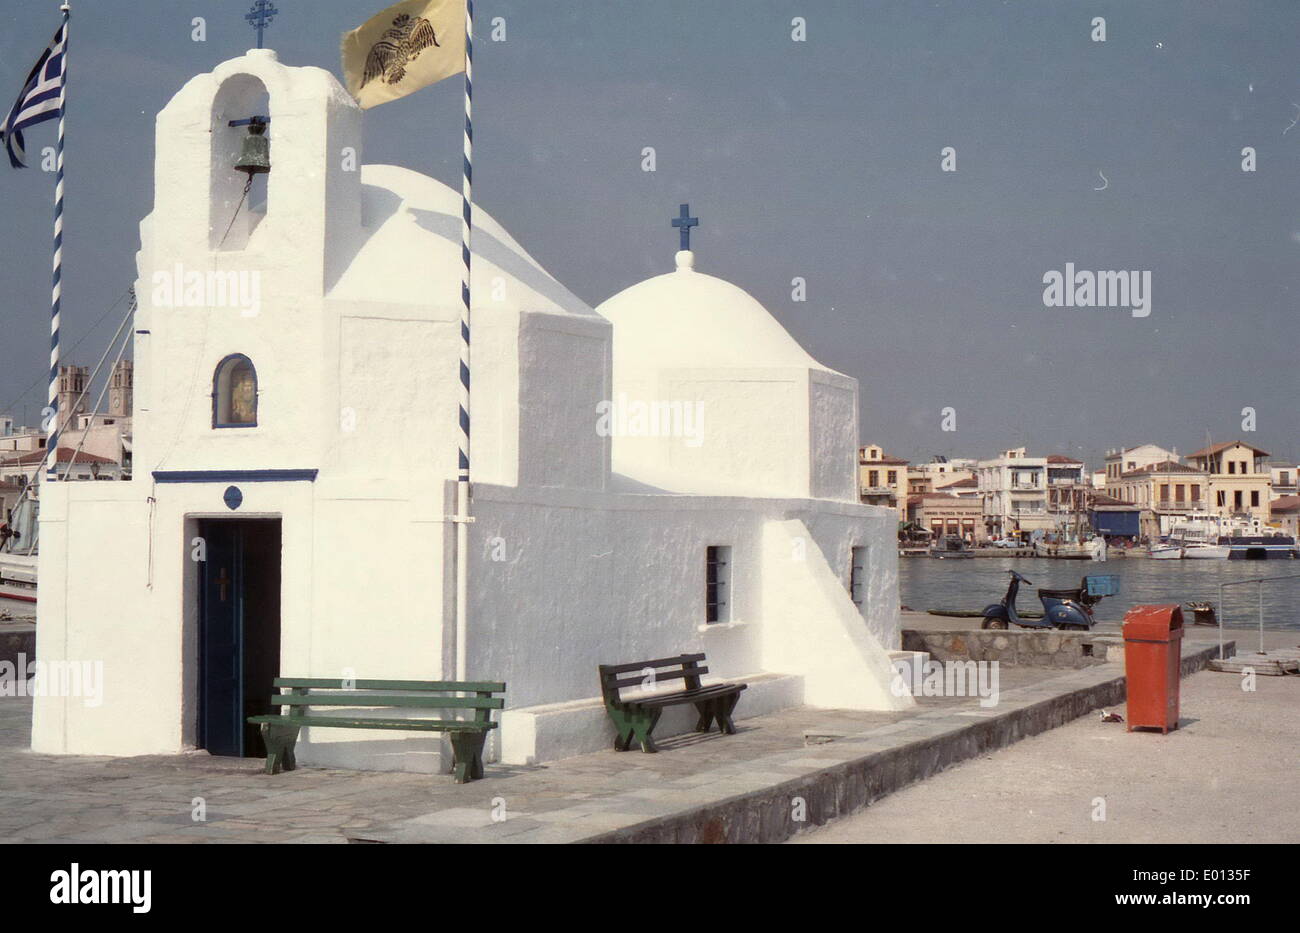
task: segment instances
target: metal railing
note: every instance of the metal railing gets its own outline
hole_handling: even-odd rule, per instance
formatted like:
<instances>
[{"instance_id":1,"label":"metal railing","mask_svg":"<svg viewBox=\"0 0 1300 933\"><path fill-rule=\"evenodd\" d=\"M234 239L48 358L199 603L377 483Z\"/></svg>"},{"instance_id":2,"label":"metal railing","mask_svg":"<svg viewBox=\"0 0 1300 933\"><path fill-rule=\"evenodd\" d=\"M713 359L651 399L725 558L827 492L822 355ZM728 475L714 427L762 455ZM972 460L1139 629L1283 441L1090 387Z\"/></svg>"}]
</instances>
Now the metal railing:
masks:
<instances>
[{"instance_id":1,"label":"metal railing","mask_svg":"<svg viewBox=\"0 0 1300 933\"><path fill-rule=\"evenodd\" d=\"M1263 655L1265 651L1264 640L1264 629L1263 584L1283 580L1300 579L1300 573L1273 577L1261 577L1218 583L1218 604L1217 611L1219 631L1219 658L1224 660L1224 639L1223 630L1225 613L1224 608L1224 588L1232 586L1238 586L1250 584L1258 584L1259 653Z\"/></svg>"}]
</instances>

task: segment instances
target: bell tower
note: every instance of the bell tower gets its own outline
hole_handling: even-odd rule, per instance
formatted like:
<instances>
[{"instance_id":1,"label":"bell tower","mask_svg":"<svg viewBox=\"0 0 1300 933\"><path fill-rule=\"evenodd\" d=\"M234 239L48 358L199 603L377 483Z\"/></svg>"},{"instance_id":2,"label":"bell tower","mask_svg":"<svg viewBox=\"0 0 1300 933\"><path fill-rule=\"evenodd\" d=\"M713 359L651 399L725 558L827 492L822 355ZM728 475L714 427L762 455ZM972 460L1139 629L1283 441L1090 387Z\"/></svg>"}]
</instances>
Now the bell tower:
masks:
<instances>
[{"instance_id":1,"label":"bell tower","mask_svg":"<svg viewBox=\"0 0 1300 933\"><path fill-rule=\"evenodd\" d=\"M109 399L108 415L119 418L128 417L132 414L133 372L133 365L132 360L119 360L115 366L110 376Z\"/></svg>"},{"instance_id":2,"label":"bell tower","mask_svg":"<svg viewBox=\"0 0 1300 933\"><path fill-rule=\"evenodd\" d=\"M154 210L141 222L136 288L140 301L135 323L134 459L140 471L291 467L319 459L312 446L327 444L339 416L321 403L330 370L329 291L361 244L361 109L330 72L320 68L284 66L271 49L253 49L187 81L156 117ZM232 419L221 401L227 389L228 360L247 360L253 419Z\"/></svg>"},{"instance_id":3,"label":"bell tower","mask_svg":"<svg viewBox=\"0 0 1300 933\"><path fill-rule=\"evenodd\" d=\"M328 71L314 67L289 67L280 63L273 49L254 49L190 80L157 117L154 227L167 227L167 242L152 243L155 269L178 262L204 270L215 263L228 267L274 269L280 286L297 294L323 294L339 259L336 244L349 241L360 220L360 108Z\"/></svg>"},{"instance_id":4,"label":"bell tower","mask_svg":"<svg viewBox=\"0 0 1300 933\"><path fill-rule=\"evenodd\" d=\"M58 420L60 433L71 427L75 428L80 415L85 414L87 407L85 399L88 374L87 368L82 366L60 366L58 378Z\"/></svg>"}]
</instances>

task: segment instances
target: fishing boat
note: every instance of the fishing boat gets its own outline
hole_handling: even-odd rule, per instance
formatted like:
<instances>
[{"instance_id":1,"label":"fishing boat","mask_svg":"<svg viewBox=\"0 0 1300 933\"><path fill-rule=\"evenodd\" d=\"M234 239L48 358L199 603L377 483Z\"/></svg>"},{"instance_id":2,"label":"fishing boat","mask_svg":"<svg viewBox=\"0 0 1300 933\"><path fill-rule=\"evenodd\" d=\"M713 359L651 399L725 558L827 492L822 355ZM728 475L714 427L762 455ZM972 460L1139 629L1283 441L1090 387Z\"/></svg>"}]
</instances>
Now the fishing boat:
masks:
<instances>
[{"instance_id":1,"label":"fishing boat","mask_svg":"<svg viewBox=\"0 0 1300 933\"><path fill-rule=\"evenodd\" d=\"M1073 541L1051 542L1041 541L1034 544L1034 555L1037 557L1068 560L1090 560L1094 559L1096 549L1092 541Z\"/></svg>"},{"instance_id":2,"label":"fishing boat","mask_svg":"<svg viewBox=\"0 0 1300 933\"><path fill-rule=\"evenodd\" d=\"M935 545L930 550L930 557L938 559L960 559L973 558L973 552L967 548L962 538L956 535L946 535Z\"/></svg>"}]
</instances>

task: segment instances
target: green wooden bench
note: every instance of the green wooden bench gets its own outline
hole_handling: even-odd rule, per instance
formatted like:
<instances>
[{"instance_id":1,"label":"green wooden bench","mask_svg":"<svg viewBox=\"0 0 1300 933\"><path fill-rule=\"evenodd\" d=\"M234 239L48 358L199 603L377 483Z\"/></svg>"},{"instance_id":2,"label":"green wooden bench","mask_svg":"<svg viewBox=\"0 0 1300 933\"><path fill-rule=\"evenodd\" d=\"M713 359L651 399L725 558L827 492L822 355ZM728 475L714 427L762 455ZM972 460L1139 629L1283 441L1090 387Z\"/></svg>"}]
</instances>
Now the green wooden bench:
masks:
<instances>
[{"instance_id":1,"label":"green wooden bench","mask_svg":"<svg viewBox=\"0 0 1300 933\"><path fill-rule=\"evenodd\" d=\"M616 751L627 751L633 738L638 740L644 753L652 753L658 750L651 735L665 707L689 703L694 704L699 715L695 732L707 732L715 719L722 734L735 734L736 728L730 716L746 684L726 683L702 686L699 678L710 670L702 664L706 656L701 653L654 660L599 666L602 695L608 712L618 732L614 746ZM623 689L647 686L677 679L684 681L684 690L633 696L625 699L620 695Z\"/></svg>"},{"instance_id":2,"label":"green wooden bench","mask_svg":"<svg viewBox=\"0 0 1300 933\"><path fill-rule=\"evenodd\" d=\"M259 724L267 749L266 774L296 769L294 749L301 727L440 732L447 733L453 749L453 775L456 783L463 783L483 777L482 752L488 732L499 725L491 719L491 710L504 708L504 698L492 694L504 693L506 685L501 682L407 681L361 680L349 681L313 678L276 678L272 684L283 692L271 698L271 706L282 706L281 713L248 717L250 723ZM330 706L378 709L415 709L447 711L447 718L427 719L311 715L310 708ZM474 719L454 719L452 710L474 710ZM474 696L444 696L443 694L470 693Z\"/></svg>"}]
</instances>

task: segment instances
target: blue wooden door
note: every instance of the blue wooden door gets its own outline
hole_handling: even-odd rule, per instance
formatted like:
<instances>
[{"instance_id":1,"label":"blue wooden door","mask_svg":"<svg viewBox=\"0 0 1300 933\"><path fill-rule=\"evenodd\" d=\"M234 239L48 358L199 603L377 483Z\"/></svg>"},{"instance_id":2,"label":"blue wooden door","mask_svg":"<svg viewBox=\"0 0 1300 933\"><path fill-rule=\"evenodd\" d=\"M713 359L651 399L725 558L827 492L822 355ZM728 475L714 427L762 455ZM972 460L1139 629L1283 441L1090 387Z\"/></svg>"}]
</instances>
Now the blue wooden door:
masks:
<instances>
[{"instance_id":1,"label":"blue wooden door","mask_svg":"<svg viewBox=\"0 0 1300 933\"><path fill-rule=\"evenodd\" d=\"M206 543L206 560L201 563L199 744L214 755L242 756L244 752L243 693L242 557L240 528L235 522L208 521L201 523L200 534Z\"/></svg>"}]
</instances>

